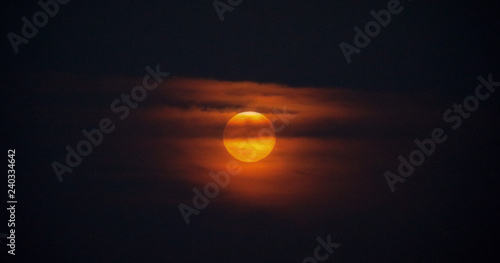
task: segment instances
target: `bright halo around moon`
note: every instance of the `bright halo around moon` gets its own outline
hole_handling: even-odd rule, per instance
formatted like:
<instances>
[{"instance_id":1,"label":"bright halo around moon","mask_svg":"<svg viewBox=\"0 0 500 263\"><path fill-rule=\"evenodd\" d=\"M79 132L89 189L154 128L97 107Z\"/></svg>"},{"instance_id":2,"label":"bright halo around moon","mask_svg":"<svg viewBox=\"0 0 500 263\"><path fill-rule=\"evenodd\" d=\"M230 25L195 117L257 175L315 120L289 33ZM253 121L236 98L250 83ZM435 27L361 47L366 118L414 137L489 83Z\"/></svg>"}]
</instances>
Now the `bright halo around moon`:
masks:
<instances>
[{"instance_id":1,"label":"bright halo around moon","mask_svg":"<svg viewBox=\"0 0 500 263\"><path fill-rule=\"evenodd\" d=\"M264 158L270 154L274 147L276 142L276 137L274 128L270 120L263 115L257 112L247 111L238 114L231 118L226 125L223 136L223 142L228 152L237 159L244 162L255 162Z\"/></svg>"}]
</instances>

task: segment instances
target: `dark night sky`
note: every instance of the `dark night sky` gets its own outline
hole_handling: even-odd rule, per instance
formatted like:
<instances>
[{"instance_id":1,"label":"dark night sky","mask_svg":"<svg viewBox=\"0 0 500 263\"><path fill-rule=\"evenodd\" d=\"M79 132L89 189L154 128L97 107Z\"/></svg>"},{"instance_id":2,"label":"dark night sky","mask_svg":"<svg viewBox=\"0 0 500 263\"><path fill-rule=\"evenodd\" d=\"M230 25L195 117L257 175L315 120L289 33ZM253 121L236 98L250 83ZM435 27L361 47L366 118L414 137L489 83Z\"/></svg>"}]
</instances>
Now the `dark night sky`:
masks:
<instances>
[{"instance_id":1,"label":"dark night sky","mask_svg":"<svg viewBox=\"0 0 500 263\"><path fill-rule=\"evenodd\" d=\"M13 262L302 262L317 246L316 238L331 235L333 241L343 244L324 262L467 262L498 258L498 207L500 110L498 90L454 132L441 120L444 111L473 93L480 75L500 81L500 24L498 18L500 8L491 1L400 1L404 9L348 64L339 47L339 42L353 43L355 25L362 28L372 18L369 11L385 9L388 1L244 1L220 21L210 1L75 1L59 7L60 11L15 55L6 35L10 32L20 34L23 16L30 18L39 8L36 1L10 1L2 3L1 62L2 151L16 147L16 189L18 193L16 258L9 256L2 238L0 254ZM273 106L281 109L285 103L297 118L278 139L285 143L267 163L246 170L280 174L270 179L238 179L186 226L176 206L192 197L192 187L201 187L207 180L200 176L230 160L215 145L231 113L255 109L269 114ZM110 102L140 83L145 67L159 64L172 75L162 88L152 91L130 118L116 123L116 131L106 136L102 145L59 184L50 164L65 157L64 145L75 145L82 137L80 130L94 128L102 117L117 118L110 110ZM413 139L428 137L435 127L444 127L449 137L409 179L391 194L382 173L397 168L397 156L414 150ZM0 233L7 233L6 225L1 221Z\"/></svg>"}]
</instances>

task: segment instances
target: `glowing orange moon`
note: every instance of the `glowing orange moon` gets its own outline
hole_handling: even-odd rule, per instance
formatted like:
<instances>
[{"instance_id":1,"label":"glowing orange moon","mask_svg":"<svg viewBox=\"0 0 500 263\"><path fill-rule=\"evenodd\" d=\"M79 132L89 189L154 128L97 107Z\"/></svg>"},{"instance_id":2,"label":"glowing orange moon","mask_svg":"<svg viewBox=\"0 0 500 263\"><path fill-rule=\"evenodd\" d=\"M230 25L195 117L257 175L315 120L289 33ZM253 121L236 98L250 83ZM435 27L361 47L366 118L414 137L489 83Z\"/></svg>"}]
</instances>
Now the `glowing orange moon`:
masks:
<instances>
[{"instance_id":1,"label":"glowing orange moon","mask_svg":"<svg viewBox=\"0 0 500 263\"><path fill-rule=\"evenodd\" d=\"M223 136L223 141L227 150L232 156L241 161L248 162L255 162L264 158L270 154L274 147L276 142L276 137L274 128L270 120L263 115L257 112L247 111L238 114L231 118L226 125Z\"/></svg>"}]
</instances>

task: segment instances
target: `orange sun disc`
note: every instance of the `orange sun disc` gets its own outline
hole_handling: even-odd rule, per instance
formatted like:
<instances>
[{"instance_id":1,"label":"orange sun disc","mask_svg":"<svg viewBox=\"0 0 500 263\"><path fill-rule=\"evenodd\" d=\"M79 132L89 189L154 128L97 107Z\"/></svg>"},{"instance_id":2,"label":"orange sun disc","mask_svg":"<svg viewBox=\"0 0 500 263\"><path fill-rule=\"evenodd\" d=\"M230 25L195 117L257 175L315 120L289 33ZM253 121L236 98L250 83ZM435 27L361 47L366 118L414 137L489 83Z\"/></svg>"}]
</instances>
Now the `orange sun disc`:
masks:
<instances>
[{"instance_id":1,"label":"orange sun disc","mask_svg":"<svg viewBox=\"0 0 500 263\"><path fill-rule=\"evenodd\" d=\"M226 125L223 136L223 141L227 150L232 156L241 161L248 162L255 162L264 158L270 154L274 147L276 140L275 130L270 120L263 115L257 112L247 111L238 114L231 118Z\"/></svg>"}]
</instances>

